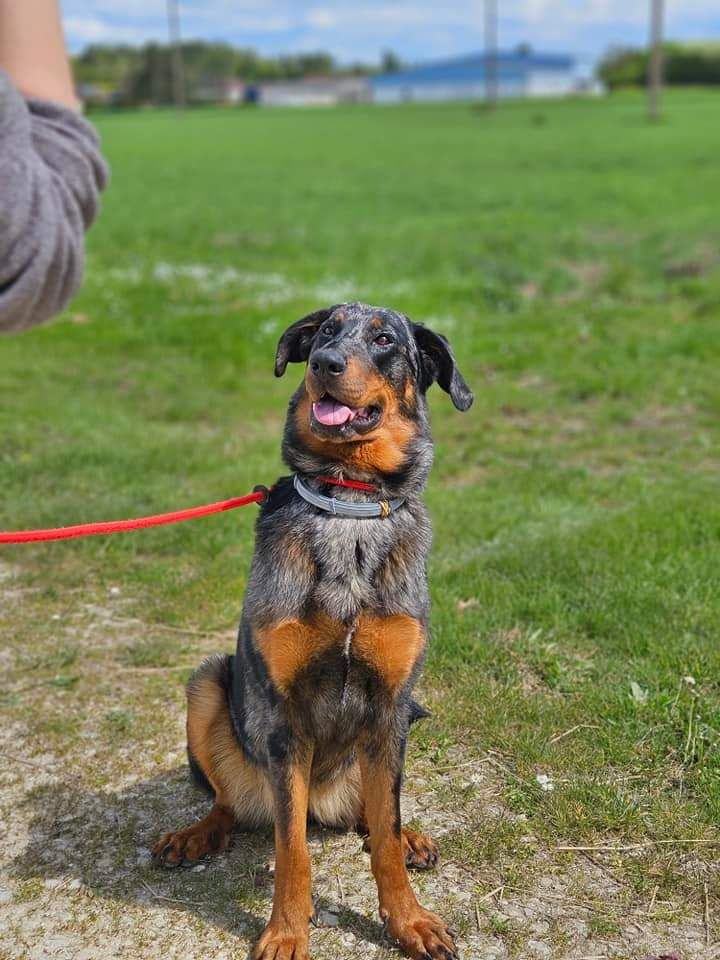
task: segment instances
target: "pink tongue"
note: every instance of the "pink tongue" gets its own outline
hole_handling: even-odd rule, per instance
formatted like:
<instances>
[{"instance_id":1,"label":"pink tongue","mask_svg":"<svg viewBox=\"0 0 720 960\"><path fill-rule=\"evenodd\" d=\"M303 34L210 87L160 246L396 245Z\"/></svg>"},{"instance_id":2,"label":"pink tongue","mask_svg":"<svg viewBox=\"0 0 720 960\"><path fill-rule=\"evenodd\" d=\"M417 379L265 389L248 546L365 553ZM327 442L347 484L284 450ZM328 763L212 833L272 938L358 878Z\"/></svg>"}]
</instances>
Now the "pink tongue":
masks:
<instances>
[{"instance_id":1,"label":"pink tongue","mask_svg":"<svg viewBox=\"0 0 720 960\"><path fill-rule=\"evenodd\" d=\"M334 426L346 423L354 417L355 411L348 407L333 400L321 400L313 404L313 412L315 417L320 423L330 426Z\"/></svg>"}]
</instances>

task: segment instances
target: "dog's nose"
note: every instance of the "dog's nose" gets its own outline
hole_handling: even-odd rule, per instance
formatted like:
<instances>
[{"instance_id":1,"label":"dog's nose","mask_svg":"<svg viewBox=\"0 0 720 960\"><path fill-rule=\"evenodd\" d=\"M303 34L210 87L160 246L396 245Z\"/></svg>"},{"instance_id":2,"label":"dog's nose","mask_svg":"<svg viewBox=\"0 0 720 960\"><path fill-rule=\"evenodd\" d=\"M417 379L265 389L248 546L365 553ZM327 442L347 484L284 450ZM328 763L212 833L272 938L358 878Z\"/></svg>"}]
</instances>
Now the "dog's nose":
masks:
<instances>
[{"instance_id":1,"label":"dog's nose","mask_svg":"<svg viewBox=\"0 0 720 960\"><path fill-rule=\"evenodd\" d=\"M323 349L315 352L310 361L310 366L313 373L320 376L325 375L338 376L346 370L347 364L345 359L339 351L331 349Z\"/></svg>"}]
</instances>

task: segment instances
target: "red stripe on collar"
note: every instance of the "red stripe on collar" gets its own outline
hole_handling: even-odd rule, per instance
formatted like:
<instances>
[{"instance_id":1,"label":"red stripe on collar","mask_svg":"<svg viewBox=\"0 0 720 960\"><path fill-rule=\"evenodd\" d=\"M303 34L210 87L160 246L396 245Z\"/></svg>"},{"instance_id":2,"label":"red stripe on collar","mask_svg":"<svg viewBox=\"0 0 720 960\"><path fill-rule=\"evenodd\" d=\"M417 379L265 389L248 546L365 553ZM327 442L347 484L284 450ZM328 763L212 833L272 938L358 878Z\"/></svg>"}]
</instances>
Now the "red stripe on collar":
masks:
<instances>
[{"instance_id":1,"label":"red stripe on collar","mask_svg":"<svg viewBox=\"0 0 720 960\"><path fill-rule=\"evenodd\" d=\"M326 476L320 476L316 478L321 482L336 486L369 492L376 492L380 489L377 485L356 480L348 479L342 479Z\"/></svg>"}]
</instances>

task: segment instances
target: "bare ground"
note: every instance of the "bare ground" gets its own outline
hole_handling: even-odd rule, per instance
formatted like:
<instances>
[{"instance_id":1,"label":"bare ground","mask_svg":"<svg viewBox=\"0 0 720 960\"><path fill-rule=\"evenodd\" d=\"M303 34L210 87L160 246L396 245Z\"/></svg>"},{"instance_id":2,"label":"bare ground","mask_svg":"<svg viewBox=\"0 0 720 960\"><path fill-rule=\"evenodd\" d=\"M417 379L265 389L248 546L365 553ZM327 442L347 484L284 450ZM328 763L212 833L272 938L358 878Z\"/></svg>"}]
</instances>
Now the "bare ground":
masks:
<instances>
[{"instance_id":1,"label":"bare ground","mask_svg":"<svg viewBox=\"0 0 720 960\"><path fill-rule=\"evenodd\" d=\"M0 836L0 958L99 960L114 957L181 957L186 960L243 958L269 915L272 891L273 851L270 835L237 834L233 847L217 861L174 872L160 872L149 863L148 847L159 833L203 815L209 802L189 782L184 762L182 674L208 651L232 647L232 633L204 636L142 624L118 591L90 587L60 596L29 582L6 564L0 566L0 664L5 680L0 696ZM410 758L403 814L437 838L443 859L436 872L414 876L422 902L443 914L458 931L461 954L467 960L499 958L642 958L675 952L685 960L707 960L720 955L702 909L660 900L638 903L609 856L556 852L521 832L511 859L486 865L475 854L485 840L518 820L501 802L504 775L478 744L476 751L451 747L441 767L420 756ZM319 922L311 937L313 956L320 960L400 956L383 938L368 861L358 836L311 831L311 851Z\"/></svg>"}]
</instances>

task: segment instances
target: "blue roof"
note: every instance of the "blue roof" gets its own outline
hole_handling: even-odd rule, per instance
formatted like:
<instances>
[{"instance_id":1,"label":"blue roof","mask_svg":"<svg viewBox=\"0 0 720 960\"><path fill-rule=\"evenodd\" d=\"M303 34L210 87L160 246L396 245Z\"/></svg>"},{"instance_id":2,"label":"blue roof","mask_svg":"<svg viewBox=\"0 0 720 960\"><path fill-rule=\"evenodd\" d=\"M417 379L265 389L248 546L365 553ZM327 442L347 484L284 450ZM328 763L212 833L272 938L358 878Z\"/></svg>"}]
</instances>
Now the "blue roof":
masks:
<instances>
[{"instance_id":1,"label":"blue roof","mask_svg":"<svg viewBox=\"0 0 720 960\"><path fill-rule=\"evenodd\" d=\"M376 75L370 79L373 84L381 85L463 82L476 81L485 75L486 58L484 53L475 53L460 58L419 64L398 72ZM496 57L498 78L503 80L522 79L532 70L570 71L574 69L576 61L572 56L561 54L544 54L527 51L518 50L514 51L499 51Z\"/></svg>"}]
</instances>

